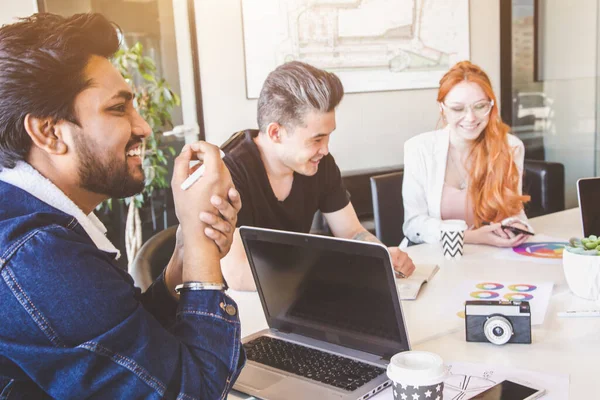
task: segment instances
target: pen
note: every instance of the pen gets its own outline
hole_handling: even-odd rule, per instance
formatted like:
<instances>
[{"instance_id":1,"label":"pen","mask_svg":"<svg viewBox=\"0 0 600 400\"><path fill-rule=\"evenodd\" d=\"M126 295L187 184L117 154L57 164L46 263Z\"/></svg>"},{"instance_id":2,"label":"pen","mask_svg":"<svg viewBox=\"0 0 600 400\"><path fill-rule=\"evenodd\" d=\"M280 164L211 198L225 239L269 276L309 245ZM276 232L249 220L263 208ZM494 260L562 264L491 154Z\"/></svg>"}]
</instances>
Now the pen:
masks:
<instances>
[{"instance_id":1,"label":"pen","mask_svg":"<svg viewBox=\"0 0 600 400\"><path fill-rule=\"evenodd\" d=\"M407 276L403 273L399 271L394 271L396 275L400 278L406 278Z\"/></svg>"},{"instance_id":2,"label":"pen","mask_svg":"<svg viewBox=\"0 0 600 400\"><path fill-rule=\"evenodd\" d=\"M186 190L194 184L203 174L205 169L205 165L203 164L196 170L186 179L184 181L181 185L181 189ZM225 153L221 150L220 151L219 149L221 158L225 157Z\"/></svg>"},{"instance_id":3,"label":"pen","mask_svg":"<svg viewBox=\"0 0 600 400\"><path fill-rule=\"evenodd\" d=\"M559 312L557 314L558 317L600 317L600 310L567 310L569 311Z\"/></svg>"}]
</instances>

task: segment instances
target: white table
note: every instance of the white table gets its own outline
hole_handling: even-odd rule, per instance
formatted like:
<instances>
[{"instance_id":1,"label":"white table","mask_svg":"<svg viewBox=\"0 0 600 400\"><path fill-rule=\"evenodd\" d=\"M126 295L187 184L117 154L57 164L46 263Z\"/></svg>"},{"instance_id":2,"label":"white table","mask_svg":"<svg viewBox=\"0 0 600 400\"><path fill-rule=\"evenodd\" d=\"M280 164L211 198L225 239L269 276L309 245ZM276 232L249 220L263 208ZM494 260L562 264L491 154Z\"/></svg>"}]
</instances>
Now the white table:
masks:
<instances>
[{"instance_id":1,"label":"white table","mask_svg":"<svg viewBox=\"0 0 600 400\"><path fill-rule=\"evenodd\" d=\"M564 277L561 264L539 264L523 261L510 261L494 258L494 253L501 250L488 246L466 245L464 257L458 261L450 261L443 259L440 245L421 245L408 248L407 252L416 264L435 263L440 266L440 270L431 282L424 286L416 301L403 301L402 305L412 349L437 352L447 361L480 363L506 366L543 372L570 374L570 399L582 399L596 390L597 369L595 361L600 359L600 318L557 318L555 313L568 309L598 308L600 304L577 298L569 292ZM529 345L512 344L497 346L487 343L470 343L465 341L464 322L443 306L448 288L472 279L501 280L554 281L553 293L543 325L532 326L533 343ZM537 233L565 240L573 236L581 236L581 226L578 208L531 219L531 223ZM242 337L268 327L257 292L231 292L232 296L238 303L242 327ZM388 389L373 398L377 400L392 399L392 392ZM243 399L249 398L233 391L228 399Z\"/></svg>"}]
</instances>

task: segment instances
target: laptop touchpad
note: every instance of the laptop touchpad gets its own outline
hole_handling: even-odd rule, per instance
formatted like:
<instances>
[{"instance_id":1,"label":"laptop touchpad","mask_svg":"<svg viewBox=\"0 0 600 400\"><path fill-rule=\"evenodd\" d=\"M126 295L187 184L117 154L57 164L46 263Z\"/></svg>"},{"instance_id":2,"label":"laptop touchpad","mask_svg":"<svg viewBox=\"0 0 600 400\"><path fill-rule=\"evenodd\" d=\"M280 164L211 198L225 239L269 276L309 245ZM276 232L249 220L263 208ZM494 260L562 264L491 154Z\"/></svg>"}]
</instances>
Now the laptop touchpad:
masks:
<instances>
[{"instance_id":1,"label":"laptop touchpad","mask_svg":"<svg viewBox=\"0 0 600 400\"><path fill-rule=\"evenodd\" d=\"M256 390L263 390L271 386L287 376L255 366L251 364L247 364L243 369L237 382L239 384L250 387Z\"/></svg>"}]
</instances>

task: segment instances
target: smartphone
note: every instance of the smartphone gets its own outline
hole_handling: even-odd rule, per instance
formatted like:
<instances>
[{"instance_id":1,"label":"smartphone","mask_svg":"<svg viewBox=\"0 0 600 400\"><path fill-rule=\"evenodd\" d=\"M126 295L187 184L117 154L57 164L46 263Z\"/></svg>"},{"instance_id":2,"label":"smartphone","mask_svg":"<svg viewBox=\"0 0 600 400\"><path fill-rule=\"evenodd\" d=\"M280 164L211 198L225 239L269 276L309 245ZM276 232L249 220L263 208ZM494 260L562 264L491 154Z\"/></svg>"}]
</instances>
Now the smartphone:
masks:
<instances>
[{"instance_id":1,"label":"smartphone","mask_svg":"<svg viewBox=\"0 0 600 400\"><path fill-rule=\"evenodd\" d=\"M545 389L536 388L531 386L529 383L525 383L508 380L504 380L481 393L471 398L471 399L486 400L532 400L537 399L546 393Z\"/></svg>"},{"instance_id":2,"label":"smartphone","mask_svg":"<svg viewBox=\"0 0 600 400\"><path fill-rule=\"evenodd\" d=\"M517 227L505 225L501 225L501 227L502 229L511 231L513 234L518 235L516 234L534 235L534 233L528 231Z\"/></svg>"}]
</instances>

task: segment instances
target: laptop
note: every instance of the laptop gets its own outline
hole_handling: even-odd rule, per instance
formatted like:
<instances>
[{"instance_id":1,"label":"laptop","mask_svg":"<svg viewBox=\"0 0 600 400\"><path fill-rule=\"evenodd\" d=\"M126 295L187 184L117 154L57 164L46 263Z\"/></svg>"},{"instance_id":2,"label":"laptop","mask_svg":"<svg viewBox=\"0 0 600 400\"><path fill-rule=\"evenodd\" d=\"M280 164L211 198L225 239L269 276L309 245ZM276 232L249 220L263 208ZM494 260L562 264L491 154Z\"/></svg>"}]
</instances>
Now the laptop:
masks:
<instances>
[{"instance_id":1,"label":"laptop","mask_svg":"<svg viewBox=\"0 0 600 400\"><path fill-rule=\"evenodd\" d=\"M584 238L593 235L600 236L600 207L598 206L600 201L600 178L582 178L577 181L577 186L578 200L580 209Z\"/></svg>"},{"instance_id":2,"label":"laptop","mask_svg":"<svg viewBox=\"0 0 600 400\"><path fill-rule=\"evenodd\" d=\"M410 348L389 253L383 245L329 237L241 226L240 232L269 328L244 338L243 343L248 359L233 389L264 399L275 400L313 399L360 400L367 399L390 385L385 369L392 355Z\"/></svg>"}]
</instances>

